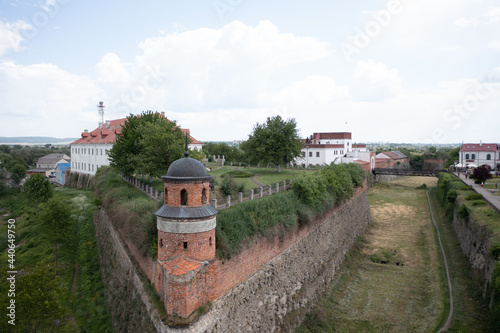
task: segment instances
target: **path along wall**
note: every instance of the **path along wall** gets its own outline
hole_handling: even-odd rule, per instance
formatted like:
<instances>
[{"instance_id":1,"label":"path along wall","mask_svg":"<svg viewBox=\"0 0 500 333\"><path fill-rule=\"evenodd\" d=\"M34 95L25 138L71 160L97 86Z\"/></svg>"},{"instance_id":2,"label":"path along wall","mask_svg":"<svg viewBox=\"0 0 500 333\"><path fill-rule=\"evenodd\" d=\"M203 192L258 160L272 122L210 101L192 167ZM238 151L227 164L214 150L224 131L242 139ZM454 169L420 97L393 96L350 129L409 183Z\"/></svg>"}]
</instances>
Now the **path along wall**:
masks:
<instances>
[{"instance_id":1,"label":"path along wall","mask_svg":"<svg viewBox=\"0 0 500 333\"><path fill-rule=\"evenodd\" d=\"M213 302L210 310L189 326L172 328L164 325L152 304L151 298L140 282L127 250L103 212L96 214L96 232L102 240L98 240L103 273L111 304L114 327L119 331L133 331L140 325L153 325L158 332L237 332L244 331L259 332L292 331L303 320L306 310L315 305L318 299L336 273L346 254L359 236L363 234L371 220L366 190L358 189L356 195L343 206L334 210L322 220L280 238L272 240L262 240L258 243L252 244L237 257L225 263L218 261L210 268L217 271L218 280L212 294ZM133 318L124 323L122 318ZM153 272L145 272L147 276L151 276Z\"/></svg>"}]
</instances>

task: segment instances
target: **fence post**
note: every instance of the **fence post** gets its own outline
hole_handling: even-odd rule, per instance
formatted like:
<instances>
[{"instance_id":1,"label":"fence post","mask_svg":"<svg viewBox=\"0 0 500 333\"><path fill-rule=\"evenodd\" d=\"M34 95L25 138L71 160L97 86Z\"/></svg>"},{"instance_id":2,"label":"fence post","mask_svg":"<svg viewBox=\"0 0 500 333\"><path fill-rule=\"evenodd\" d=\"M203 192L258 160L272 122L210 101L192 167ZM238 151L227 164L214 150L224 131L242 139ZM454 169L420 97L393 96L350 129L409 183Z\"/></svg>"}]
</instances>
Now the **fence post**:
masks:
<instances>
[{"instance_id":1,"label":"fence post","mask_svg":"<svg viewBox=\"0 0 500 333\"><path fill-rule=\"evenodd\" d=\"M277 181L276 186L276 192L279 192L279 184Z\"/></svg>"},{"instance_id":2,"label":"fence post","mask_svg":"<svg viewBox=\"0 0 500 333\"><path fill-rule=\"evenodd\" d=\"M226 199L227 203L227 208L229 208L231 204L231 196L227 196L227 201Z\"/></svg>"},{"instance_id":3,"label":"fence post","mask_svg":"<svg viewBox=\"0 0 500 333\"><path fill-rule=\"evenodd\" d=\"M217 199L212 199L213 205L213 207L217 209Z\"/></svg>"},{"instance_id":4,"label":"fence post","mask_svg":"<svg viewBox=\"0 0 500 333\"><path fill-rule=\"evenodd\" d=\"M272 193L272 187L273 186L269 185L269 195L273 194Z\"/></svg>"},{"instance_id":5,"label":"fence post","mask_svg":"<svg viewBox=\"0 0 500 333\"><path fill-rule=\"evenodd\" d=\"M283 190L286 190L287 186L286 185L286 180L284 180L283 183Z\"/></svg>"},{"instance_id":6,"label":"fence post","mask_svg":"<svg viewBox=\"0 0 500 333\"><path fill-rule=\"evenodd\" d=\"M253 200L254 196L254 191L252 188L250 191L250 200Z\"/></svg>"},{"instance_id":7,"label":"fence post","mask_svg":"<svg viewBox=\"0 0 500 333\"><path fill-rule=\"evenodd\" d=\"M263 196L263 187L260 187L260 198L264 197Z\"/></svg>"},{"instance_id":8,"label":"fence post","mask_svg":"<svg viewBox=\"0 0 500 333\"><path fill-rule=\"evenodd\" d=\"M241 203L243 200L243 192L239 192L239 202Z\"/></svg>"}]
</instances>

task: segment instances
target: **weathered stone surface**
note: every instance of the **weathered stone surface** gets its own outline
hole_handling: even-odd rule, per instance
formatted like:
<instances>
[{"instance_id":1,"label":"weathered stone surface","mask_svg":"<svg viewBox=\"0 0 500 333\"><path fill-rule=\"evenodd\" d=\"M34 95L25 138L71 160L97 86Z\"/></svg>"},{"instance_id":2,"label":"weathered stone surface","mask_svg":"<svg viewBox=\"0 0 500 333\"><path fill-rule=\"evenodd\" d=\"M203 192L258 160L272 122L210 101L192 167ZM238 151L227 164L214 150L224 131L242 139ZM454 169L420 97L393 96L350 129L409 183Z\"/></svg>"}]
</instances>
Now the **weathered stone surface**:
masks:
<instances>
[{"instance_id":1,"label":"weathered stone surface","mask_svg":"<svg viewBox=\"0 0 500 333\"><path fill-rule=\"evenodd\" d=\"M300 324L307 309L315 305L319 297L333 278L346 254L354 243L357 237L363 234L371 219L366 191L363 191L332 214L308 233L271 260L247 279L214 301L210 310L194 323L185 327L170 327L163 324L142 284L126 251L103 212L96 214L96 230L100 252L102 269L111 308L113 312L113 324L116 331L130 331L187 332L288 332L292 331Z\"/></svg>"}]
</instances>

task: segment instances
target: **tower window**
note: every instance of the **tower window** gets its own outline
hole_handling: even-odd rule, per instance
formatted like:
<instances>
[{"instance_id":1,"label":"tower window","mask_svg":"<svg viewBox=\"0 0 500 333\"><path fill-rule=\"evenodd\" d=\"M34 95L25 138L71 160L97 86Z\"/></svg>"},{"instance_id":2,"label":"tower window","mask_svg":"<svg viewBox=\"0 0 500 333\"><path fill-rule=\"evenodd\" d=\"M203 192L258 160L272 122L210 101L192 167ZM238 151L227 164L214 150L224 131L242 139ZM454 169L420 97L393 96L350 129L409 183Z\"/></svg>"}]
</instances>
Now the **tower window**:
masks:
<instances>
[{"instance_id":1,"label":"tower window","mask_svg":"<svg viewBox=\"0 0 500 333\"><path fill-rule=\"evenodd\" d=\"M164 190L164 204L168 204L168 191L166 187Z\"/></svg>"},{"instance_id":2,"label":"tower window","mask_svg":"<svg viewBox=\"0 0 500 333\"><path fill-rule=\"evenodd\" d=\"M185 206L186 205L188 204L188 195L186 190L184 188L181 192L181 202L180 204Z\"/></svg>"},{"instance_id":3,"label":"tower window","mask_svg":"<svg viewBox=\"0 0 500 333\"><path fill-rule=\"evenodd\" d=\"M163 247L163 239L160 239L160 248Z\"/></svg>"},{"instance_id":4,"label":"tower window","mask_svg":"<svg viewBox=\"0 0 500 333\"><path fill-rule=\"evenodd\" d=\"M183 248L186 249L187 249L188 243L189 242L183 242Z\"/></svg>"},{"instance_id":5,"label":"tower window","mask_svg":"<svg viewBox=\"0 0 500 333\"><path fill-rule=\"evenodd\" d=\"M202 204L206 204L207 200L207 195L206 191L207 192L205 188L202 191L201 200Z\"/></svg>"},{"instance_id":6,"label":"tower window","mask_svg":"<svg viewBox=\"0 0 500 333\"><path fill-rule=\"evenodd\" d=\"M209 241L209 245L212 246L212 239L210 236Z\"/></svg>"}]
</instances>

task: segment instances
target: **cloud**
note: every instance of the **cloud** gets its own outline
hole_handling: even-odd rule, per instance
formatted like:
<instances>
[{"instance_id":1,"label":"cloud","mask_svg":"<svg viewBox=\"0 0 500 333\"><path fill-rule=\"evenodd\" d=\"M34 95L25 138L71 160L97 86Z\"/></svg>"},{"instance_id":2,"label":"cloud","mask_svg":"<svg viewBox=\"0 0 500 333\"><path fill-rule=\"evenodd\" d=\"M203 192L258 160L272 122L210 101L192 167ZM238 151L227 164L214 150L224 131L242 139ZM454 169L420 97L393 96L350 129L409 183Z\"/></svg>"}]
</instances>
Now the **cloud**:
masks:
<instances>
[{"instance_id":1,"label":"cloud","mask_svg":"<svg viewBox=\"0 0 500 333\"><path fill-rule=\"evenodd\" d=\"M0 131L4 136L19 136L21 128L24 135L63 136L78 136L85 126L95 127L97 123L97 113L93 103L98 93L92 80L86 77L72 74L50 64L39 64L27 66L17 65L10 62L0 63L0 100L2 100Z\"/></svg>"},{"instance_id":2,"label":"cloud","mask_svg":"<svg viewBox=\"0 0 500 333\"><path fill-rule=\"evenodd\" d=\"M360 61L358 62L354 71L349 90L351 95L355 101L381 101L393 97L402 90L401 85L402 81L400 78L396 69L388 69L384 63L376 63L371 60L367 61Z\"/></svg>"},{"instance_id":3,"label":"cloud","mask_svg":"<svg viewBox=\"0 0 500 333\"><path fill-rule=\"evenodd\" d=\"M22 50L22 42L24 39L22 35L22 31L28 30L32 29L30 25L22 20L17 21L12 23L0 21L0 56L8 53L12 51L18 52L18 51Z\"/></svg>"}]
</instances>

